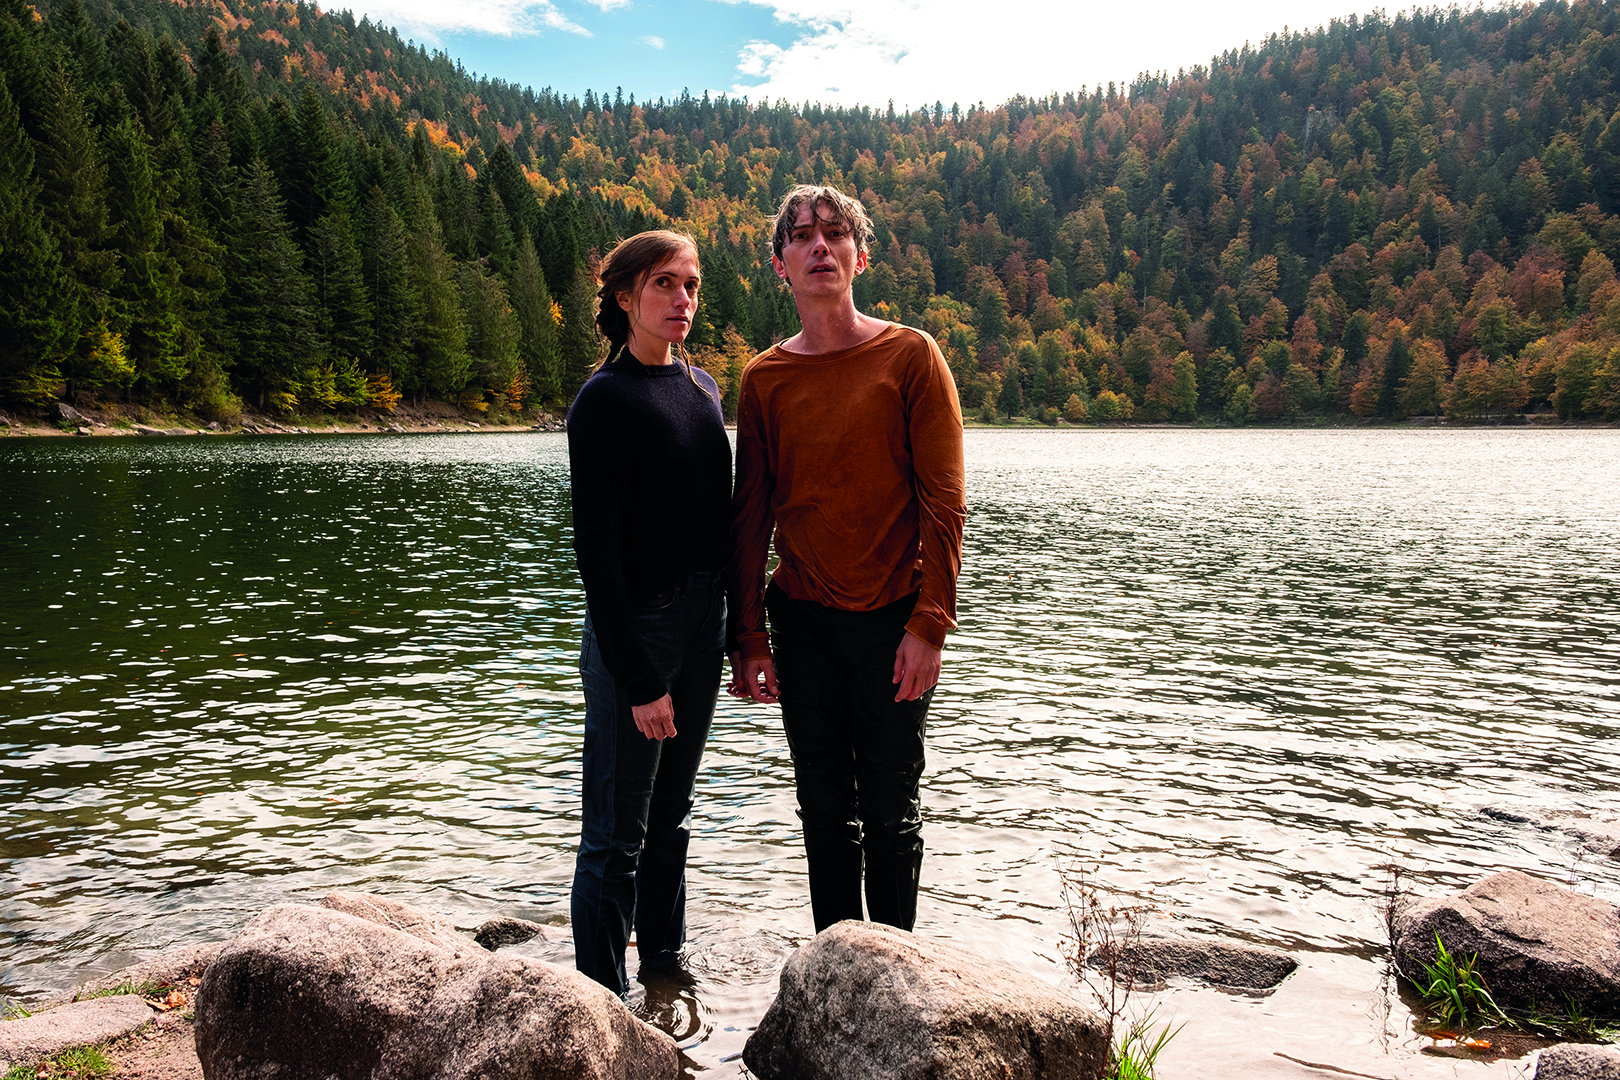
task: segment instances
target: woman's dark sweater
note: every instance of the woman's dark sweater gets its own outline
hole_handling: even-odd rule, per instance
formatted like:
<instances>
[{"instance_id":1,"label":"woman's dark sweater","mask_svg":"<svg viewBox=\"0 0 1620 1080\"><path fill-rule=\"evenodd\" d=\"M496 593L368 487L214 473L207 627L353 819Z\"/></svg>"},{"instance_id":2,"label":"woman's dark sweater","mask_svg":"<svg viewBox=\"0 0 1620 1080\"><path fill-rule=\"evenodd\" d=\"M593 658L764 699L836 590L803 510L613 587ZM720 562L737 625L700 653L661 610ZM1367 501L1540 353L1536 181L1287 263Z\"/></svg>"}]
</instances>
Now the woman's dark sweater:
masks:
<instances>
[{"instance_id":1,"label":"woman's dark sweater","mask_svg":"<svg viewBox=\"0 0 1620 1080\"><path fill-rule=\"evenodd\" d=\"M634 630L633 611L694 572L719 570L728 563L731 453L713 378L694 368L695 386L684 364L643 365L627 351L592 375L578 394L567 418L573 509L574 547L592 623L604 664L635 706L650 703L667 693Z\"/></svg>"}]
</instances>

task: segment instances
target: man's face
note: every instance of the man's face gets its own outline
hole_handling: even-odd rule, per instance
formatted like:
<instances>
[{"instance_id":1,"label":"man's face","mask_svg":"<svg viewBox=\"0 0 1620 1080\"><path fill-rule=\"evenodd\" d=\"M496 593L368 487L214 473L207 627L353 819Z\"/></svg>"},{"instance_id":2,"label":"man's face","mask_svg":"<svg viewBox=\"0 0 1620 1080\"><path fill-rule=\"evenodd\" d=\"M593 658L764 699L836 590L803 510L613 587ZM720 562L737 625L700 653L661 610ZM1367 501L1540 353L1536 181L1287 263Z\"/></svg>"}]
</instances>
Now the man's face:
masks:
<instances>
[{"instance_id":1,"label":"man's face","mask_svg":"<svg viewBox=\"0 0 1620 1080\"><path fill-rule=\"evenodd\" d=\"M852 289L854 280L867 266L867 254L859 249L855 237L846 225L834 216L831 208L818 202L800 205L779 257L773 257L773 268L797 294L837 296Z\"/></svg>"}]
</instances>

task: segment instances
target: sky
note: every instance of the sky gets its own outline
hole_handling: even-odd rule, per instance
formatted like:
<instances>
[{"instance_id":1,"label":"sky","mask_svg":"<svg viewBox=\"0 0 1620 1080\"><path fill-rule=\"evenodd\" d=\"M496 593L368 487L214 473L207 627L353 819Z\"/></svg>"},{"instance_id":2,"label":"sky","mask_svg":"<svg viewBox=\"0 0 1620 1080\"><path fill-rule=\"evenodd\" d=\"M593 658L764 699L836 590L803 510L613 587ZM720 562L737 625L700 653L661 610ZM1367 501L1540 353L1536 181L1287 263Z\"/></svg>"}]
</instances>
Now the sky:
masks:
<instances>
[{"instance_id":1,"label":"sky","mask_svg":"<svg viewBox=\"0 0 1620 1080\"><path fill-rule=\"evenodd\" d=\"M1141 72L1176 72L1285 28L1304 31L1380 7L1369 0L1251 0L1222 4L1201 0L826 0L496 0L361 0L354 13L396 28L403 36L459 59L468 71L569 96L623 92L644 101L706 92L763 101L908 108L984 103L992 107L1020 94L1031 97L1130 82Z\"/></svg>"}]
</instances>

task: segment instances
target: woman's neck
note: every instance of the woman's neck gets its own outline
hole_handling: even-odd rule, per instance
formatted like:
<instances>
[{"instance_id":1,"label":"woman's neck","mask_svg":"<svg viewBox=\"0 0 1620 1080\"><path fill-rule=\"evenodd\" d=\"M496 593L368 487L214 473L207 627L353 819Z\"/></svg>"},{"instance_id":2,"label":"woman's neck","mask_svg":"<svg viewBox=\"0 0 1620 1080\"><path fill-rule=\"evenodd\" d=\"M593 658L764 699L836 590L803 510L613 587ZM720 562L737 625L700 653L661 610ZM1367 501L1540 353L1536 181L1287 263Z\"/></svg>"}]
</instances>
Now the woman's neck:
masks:
<instances>
[{"instance_id":1,"label":"woman's neck","mask_svg":"<svg viewBox=\"0 0 1620 1080\"><path fill-rule=\"evenodd\" d=\"M671 343L666 341L650 341L632 334L626 345L626 351L644 366L661 366L670 364L672 360Z\"/></svg>"}]
</instances>

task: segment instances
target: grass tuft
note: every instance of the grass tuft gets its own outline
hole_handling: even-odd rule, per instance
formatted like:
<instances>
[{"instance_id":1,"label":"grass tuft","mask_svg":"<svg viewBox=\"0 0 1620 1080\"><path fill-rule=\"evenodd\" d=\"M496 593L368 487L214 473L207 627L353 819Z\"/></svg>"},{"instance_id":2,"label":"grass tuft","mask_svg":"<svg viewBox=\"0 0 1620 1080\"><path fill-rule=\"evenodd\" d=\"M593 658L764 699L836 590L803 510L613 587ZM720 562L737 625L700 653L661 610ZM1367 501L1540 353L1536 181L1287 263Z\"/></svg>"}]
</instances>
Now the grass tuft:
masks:
<instances>
[{"instance_id":1,"label":"grass tuft","mask_svg":"<svg viewBox=\"0 0 1620 1080\"><path fill-rule=\"evenodd\" d=\"M1152 1031L1155 1010L1150 1008L1148 1012L1134 1021L1118 1040L1105 1080L1154 1080L1157 1058L1166 1045L1179 1033L1184 1024L1172 1027L1167 1023L1160 1028L1156 1035Z\"/></svg>"},{"instance_id":2,"label":"grass tuft","mask_svg":"<svg viewBox=\"0 0 1620 1080\"><path fill-rule=\"evenodd\" d=\"M75 1000L91 1000L105 997L131 995L146 997L161 997L167 988L167 984L148 981L138 983L127 981L107 988L76 995Z\"/></svg>"},{"instance_id":3,"label":"grass tuft","mask_svg":"<svg viewBox=\"0 0 1620 1080\"><path fill-rule=\"evenodd\" d=\"M1449 952L1436 931L1436 958L1433 963L1423 962L1427 983L1419 987L1420 995L1436 1021L1441 1025L1465 1033L1490 1025L1512 1026L1512 1021L1495 1002L1482 975L1477 971L1478 955L1474 954L1462 959Z\"/></svg>"},{"instance_id":4,"label":"grass tuft","mask_svg":"<svg viewBox=\"0 0 1620 1080\"><path fill-rule=\"evenodd\" d=\"M38 1064L25 1064L14 1066L4 1074L3 1080L37 1080L42 1077L52 1080L97 1080L110 1074L112 1067L111 1063L97 1046L83 1046L68 1049Z\"/></svg>"}]
</instances>

